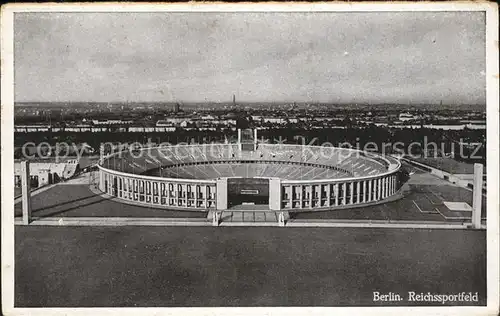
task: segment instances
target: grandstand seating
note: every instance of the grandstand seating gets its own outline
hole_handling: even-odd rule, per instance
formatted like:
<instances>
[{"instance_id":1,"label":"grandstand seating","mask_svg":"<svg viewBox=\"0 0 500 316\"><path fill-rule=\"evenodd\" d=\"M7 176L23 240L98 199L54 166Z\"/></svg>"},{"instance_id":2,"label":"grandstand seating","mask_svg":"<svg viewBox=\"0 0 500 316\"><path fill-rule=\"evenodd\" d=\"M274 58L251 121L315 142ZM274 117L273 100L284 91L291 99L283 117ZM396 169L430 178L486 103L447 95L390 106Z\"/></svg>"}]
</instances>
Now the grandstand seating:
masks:
<instances>
[{"instance_id":1,"label":"grandstand seating","mask_svg":"<svg viewBox=\"0 0 500 316\"><path fill-rule=\"evenodd\" d=\"M277 177L285 179L294 180L329 179L347 177L350 175L341 171L315 166L287 165L288 164L266 163L214 163L212 164L174 166L162 169L161 172L157 170L152 174L159 176L170 178L209 179L224 177Z\"/></svg>"},{"instance_id":2,"label":"grandstand seating","mask_svg":"<svg viewBox=\"0 0 500 316\"><path fill-rule=\"evenodd\" d=\"M122 151L115 157L108 157L102 165L108 168L128 173L141 174L163 167L158 174L164 177L210 179L221 177L277 177L290 180L297 179L328 179L355 176L371 175L387 171L387 163L384 159L374 156L347 149L328 147L322 147L295 145L279 145L259 144L255 151L240 151L237 144L208 144L206 145L192 145L145 149L141 152ZM203 162L213 162L210 164L199 164ZM252 162L246 164L243 160Z\"/></svg>"}]
</instances>

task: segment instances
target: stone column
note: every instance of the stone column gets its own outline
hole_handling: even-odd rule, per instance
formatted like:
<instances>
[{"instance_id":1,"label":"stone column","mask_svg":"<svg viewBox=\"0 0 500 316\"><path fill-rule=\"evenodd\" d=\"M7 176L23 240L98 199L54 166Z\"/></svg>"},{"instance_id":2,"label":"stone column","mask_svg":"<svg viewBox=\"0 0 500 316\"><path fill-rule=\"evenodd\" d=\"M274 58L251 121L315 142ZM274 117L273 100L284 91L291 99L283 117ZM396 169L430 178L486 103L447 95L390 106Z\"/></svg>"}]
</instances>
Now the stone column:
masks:
<instances>
[{"instance_id":1,"label":"stone column","mask_svg":"<svg viewBox=\"0 0 500 316\"><path fill-rule=\"evenodd\" d=\"M154 191L155 186L155 182L153 181L148 181L150 184L150 199L151 199L150 203L153 204L154 204L155 196L155 189Z\"/></svg>"},{"instance_id":2,"label":"stone column","mask_svg":"<svg viewBox=\"0 0 500 316\"><path fill-rule=\"evenodd\" d=\"M357 198L356 202L357 204L361 203L361 182L357 181L359 182L356 182Z\"/></svg>"},{"instance_id":3,"label":"stone column","mask_svg":"<svg viewBox=\"0 0 500 316\"><path fill-rule=\"evenodd\" d=\"M304 186L302 185L298 186L300 187L300 196L299 194L300 202L300 207L299 207L300 209L303 208L304 191Z\"/></svg>"},{"instance_id":4,"label":"stone column","mask_svg":"<svg viewBox=\"0 0 500 316\"><path fill-rule=\"evenodd\" d=\"M133 199L134 201L138 201L139 199L139 183L138 179L133 179Z\"/></svg>"},{"instance_id":5,"label":"stone column","mask_svg":"<svg viewBox=\"0 0 500 316\"><path fill-rule=\"evenodd\" d=\"M392 195L394 193L393 190L393 184L392 182L393 176L390 176L388 180L389 180L389 195Z\"/></svg>"},{"instance_id":6,"label":"stone column","mask_svg":"<svg viewBox=\"0 0 500 316\"><path fill-rule=\"evenodd\" d=\"M371 202L372 200L372 179L368 180L366 181L368 181L367 198L367 202Z\"/></svg>"},{"instance_id":7,"label":"stone column","mask_svg":"<svg viewBox=\"0 0 500 316\"><path fill-rule=\"evenodd\" d=\"M219 214L221 214L217 211L214 211L213 214L212 221L212 225L215 226L219 226Z\"/></svg>"},{"instance_id":8,"label":"stone column","mask_svg":"<svg viewBox=\"0 0 500 316\"><path fill-rule=\"evenodd\" d=\"M122 178L121 176L117 176L117 180L116 187L117 192L116 196L121 198L122 196L121 192Z\"/></svg>"},{"instance_id":9,"label":"stone column","mask_svg":"<svg viewBox=\"0 0 500 316\"><path fill-rule=\"evenodd\" d=\"M393 193L393 185L392 181L393 177L391 175L388 179L388 195L392 195Z\"/></svg>"},{"instance_id":10,"label":"stone column","mask_svg":"<svg viewBox=\"0 0 500 316\"><path fill-rule=\"evenodd\" d=\"M283 212L280 212L278 216L278 222L280 227L284 227L285 225L285 217Z\"/></svg>"},{"instance_id":11,"label":"stone column","mask_svg":"<svg viewBox=\"0 0 500 316\"><path fill-rule=\"evenodd\" d=\"M380 198L384 199L386 196L386 184L387 184L386 180L387 178L385 177L383 178L382 179L382 197Z\"/></svg>"},{"instance_id":12,"label":"stone column","mask_svg":"<svg viewBox=\"0 0 500 316\"><path fill-rule=\"evenodd\" d=\"M377 182L377 192L378 192L377 196L377 200L380 200L382 196L382 184L381 180L383 179L380 178L376 180Z\"/></svg>"},{"instance_id":13,"label":"stone column","mask_svg":"<svg viewBox=\"0 0 500 316\"><path fill-rule=\"evenodd\" d=\"M351 182L350 185L350 204L354 204L354 188L355 182Z\"/></svg>"},{"instance_id":14,"label":"stone column","mask_svg":"<svg viewBox=\"0 0 500 316\"><path fill-rule=\"evenodd\" d=\"M242 148L241 137L242 136L241 129L238 129L238 148L241 152Z\"/></svg>"},{"instance_id":15,"label":"stone column","mask_svg":"<svg viewBox=\"0 0 500 316\"><path fill-rule=\"evenodd\" d=\"M367 180L363 180L363 184L362 182L363 188L363 203L367 201Z\"/></svg>"},{"instance_id":16,"label":"stone column","mask_svg":"<svg viewBox=\"0 0 500 316\"><path fill-rule=\"evenodd\" d=\"M314 186L312 185L308 185L307 188L307 190L309 194L309 208L312 208L313 206L313 196Z\"/></svg>"},{"instance_id":17,"label":"stone column","mask_svg":"<svg viewBox=\"0 0 500 316\"><path fill-rule=\"evenodd\" d=\"M129 186L130 182L129 184L129 180L128 178L124 178L123 181L124 181L123 186L124 184L123 190L124 188L124 193L123 197L128 200L129 200L129 190L130 190Z\"/></svg>"},{"instance_id":18,"label":"stone column","mask_svg":"<svg viewBox=\"0 0 500 316\"><path fill-rule=\"evenodd\" d=\"M326 201L326 205L324 206L329 207L330 207L331 203L330 205L331 197L331 190L330 186L331 186L330 184L326 184L326 197L327 197Z\"/></svg>"},{"instance_id":19,"label":"stone column","mask_svg":"<svg viewBox=\"0 0 500 316\"><path fill-rule=\"evenodd\" d=\"M210 203L209 201L210 197L211 190L209 185L207 185L205 186L204 203L204 207L208 208Z\"/></svg>"},{"instance_id":20,"label":"stone column","mask_svg":"<svg viewBox=\"0 0 500 316\"><path fill-rule=\"evenodd\" d=\"M342 205L346 205L347 189L347 183L342 183L342 188L343 196Z\"/></svg>"},{"instance_id":21,"label":"stone column","mask_svg":"<svg viewBox=\"0 0 500 316\"><path fill-rule=\"evenodd\" d=\"M394 189L394 176L392 176L391 179L391 195L394 194L395 190Z\"/></svg>"},{"instance_id":22,"label":"stone column","mask_svg":"<svg viewBox=\"0 0 500 316\"><path fill-rule=\"evenodd\" d=\"M175 199L175 205L180 206L181 202L181 185L177 183L175 185L174 183Z\"/></svg>"},{"instance_id":23,"label":"stone column","mask_svg":"<svg viewBox=\"0 0 500 316\"><path fill-rule=\"evenodd\" d=\"M196 184L195 186L194 201L194 207L197 208L198 208L198 195L200 191L200 186Z\"/></svg>"},{"instance_id":24,"label":"stone column","mask_svg":"<svg viewBox=\"0 0 500 316\"><path fill-rule=\"evenodd\" d=\"M112 185L111 187L112 180L112 176L109 174L107 174L105 175L107 184L106 193L110 195L112 195Z\"/></svg>"},{"instance_id":25,"label":"stone column","mask_svg":"<svg viewBox=\"0 0 500 316\"><path fill-rule=\"evenodd\" d=\"M338 206L339 204L339 183L335 183L337 184L334 184L335 190L335 206Z\"/></svg>"},{"instance_id":26,"label":"stone column","mask_svg":"<svg viewBox=\"0 0 500 316\"><path fill-rule=\"evenodd\" d=\"M271 210L281 210L281 199L282 201L281 192L281 180L278 178L271 178L269 181L269 206Z\"/></svg>"},{"instance_id":27,"label":"stone column","mask_svg":"<svg viewBox=\"0 0 500 316\"><path fill-rule=\"evenodd\" d=\"M257 133L257 129L255 127L254 132L254 151L257 150L257 137L258 137Z\"/></svg>"},{"instance_id":28,"label":"stone column","mask_svg":"<svg viewBox=\"0 0 500 316\"><path fill-rule=\"evenodd\" d=\"M379 178L376 180L374 181L377 181L377 200L381 200L380 199L382 196L382 185L380 184L382 184L381 180L383 180Z\"/></svg>"},{"instance_id":29,"label":"stone column","mask_svg":"<svg viewBox=\"0 0 500 316\"><path fill-rule=\"evenodd\" d=\"M473 228L477 229L481 228L481 218L482 198L483 176L483 165L475 162L474 167L473 190L473 203L472 220L472 224Z\"/></svg>"},{"instance_id":30,"label":"stone column","mask_svg":"<svg viewBox=\"0 0 500 316\"><path fill-rule=\"evenodd\" d=\"M104 192L105 190L105 180L104 173L99 167L99 187L100 191Z\"/></svg>"},{"instance_id":31,"label":"stone column","mask_svg":"<svg viewBox=\"0 0 500 316\"><path fill-rule=\"evenodd\" d=\"M30 182L30 178L29 161L21 161L21 175L22 197L22 204L23 224L29 224L31 221L31 201Z\"/></svg>"},{"instance_id":32,"label":"stone column","mask_svg":"<svg viewBox=\"0 0 500 316\"><path fill-rule=\"evenodd\" d=\"M228 207L228 197L227 182L227 178L218 178L216 181L216 209L219 210L226 210Z\"/></svg>"}]
</instances>

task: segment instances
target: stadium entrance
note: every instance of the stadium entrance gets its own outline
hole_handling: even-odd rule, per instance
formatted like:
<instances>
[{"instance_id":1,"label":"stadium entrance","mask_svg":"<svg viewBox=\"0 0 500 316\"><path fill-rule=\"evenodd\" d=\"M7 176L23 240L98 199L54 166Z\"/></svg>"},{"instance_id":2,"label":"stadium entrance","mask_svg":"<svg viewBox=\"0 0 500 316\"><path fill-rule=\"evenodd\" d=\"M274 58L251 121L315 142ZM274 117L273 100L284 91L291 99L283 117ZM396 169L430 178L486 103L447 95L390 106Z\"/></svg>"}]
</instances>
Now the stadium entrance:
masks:
<instances>
[{"instance_id":1,"label":"stadium entrance","mask_svg":"<svg viewBox=\"0 0 500 316\"><path fill-rule=\"evenodd\" d=\"M250 204L269 205L269 179L263 178L229 178L227 183L228 191L228 207L245 204Z\"/></svg>"}]
</instances>

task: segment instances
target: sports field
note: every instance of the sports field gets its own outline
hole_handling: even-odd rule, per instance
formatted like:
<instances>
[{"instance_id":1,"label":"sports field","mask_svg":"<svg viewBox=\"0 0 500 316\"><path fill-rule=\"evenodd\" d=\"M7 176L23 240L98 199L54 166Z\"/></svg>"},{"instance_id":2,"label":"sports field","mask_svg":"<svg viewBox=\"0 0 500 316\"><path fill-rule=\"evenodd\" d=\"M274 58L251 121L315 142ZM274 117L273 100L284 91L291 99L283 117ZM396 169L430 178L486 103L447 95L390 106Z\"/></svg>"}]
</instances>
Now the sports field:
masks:
<instances>
[{"instance_id":1,"label":"sports field","mask_svg":"<svg viewBox=\"0 0 500 316\"><path fill-rule=\"evenodd\" d=\"M449 294L464 292L478 292L480 306L486 304L486 250L485 231L346 228L199 227L59 227L15 226L15 306L43 306L65 307L80 306L293 306L402 305L427 304L406 301L407 291ZM373 291L400 293L405 301L388 303L372 302Z\"/></svg>"}]
</instances>

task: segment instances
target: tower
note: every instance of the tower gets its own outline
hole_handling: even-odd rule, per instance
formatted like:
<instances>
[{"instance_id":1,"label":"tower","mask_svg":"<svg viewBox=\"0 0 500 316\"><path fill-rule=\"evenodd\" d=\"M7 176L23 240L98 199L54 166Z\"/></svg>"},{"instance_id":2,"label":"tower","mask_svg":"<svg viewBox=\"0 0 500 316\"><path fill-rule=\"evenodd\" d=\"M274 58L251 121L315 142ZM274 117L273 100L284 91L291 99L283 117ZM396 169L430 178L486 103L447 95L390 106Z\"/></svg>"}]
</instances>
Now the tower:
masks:
<instances>
[{"instance_id":1,"label":"tower","mask_svg":"<svg viewBox=\"0 0 500 316\"><path fill-rule=\"evenodd\" d=\"M21 164L21 175L22 197L22 213L23 223L26 225L31 222L31 212L32 214L31 206L31 202L30 181L31 177L30 176L29 162L24 160Z\"/></svg>"}]
</instances>

